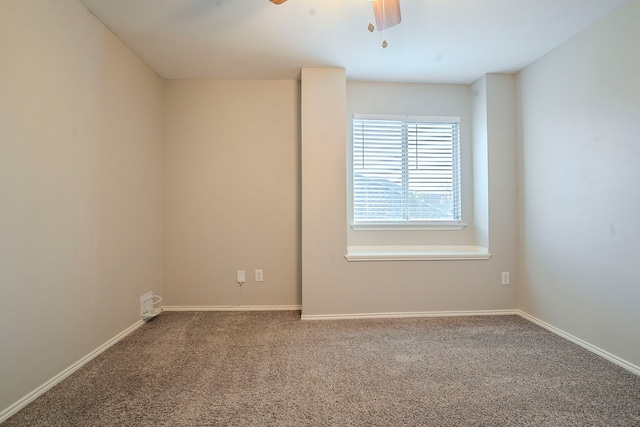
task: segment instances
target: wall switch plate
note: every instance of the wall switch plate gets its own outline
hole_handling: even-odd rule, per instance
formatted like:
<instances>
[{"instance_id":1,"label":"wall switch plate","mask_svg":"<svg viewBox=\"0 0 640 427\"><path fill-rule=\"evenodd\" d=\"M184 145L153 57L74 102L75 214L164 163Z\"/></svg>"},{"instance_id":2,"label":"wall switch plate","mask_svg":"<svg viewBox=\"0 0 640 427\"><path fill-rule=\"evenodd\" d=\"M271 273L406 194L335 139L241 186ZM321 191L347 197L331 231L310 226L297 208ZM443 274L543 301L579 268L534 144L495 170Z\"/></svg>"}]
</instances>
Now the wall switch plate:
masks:
<instances>
[{"instance_id":1,"label":"wall switch plate","mask_svg":"<svg viewBox=\"0 0 640 427\"><path fill-rule=\"evenodd\" d=\"M263 274L263 270L261 269L256 269L255 272L255 281L258 282L262 282L264 281Z\"/></svg>"},{"instance_id":2,"label":"wall switch plate","mask_svg":"<svg viewBox=\"0 0 640 427\"><path fill-rule=\"evenodd\" d=\"M243 270L238 270L236 276L236 282L240 284L246 283L245 282L245 271Z\"/></svg>"},{"instance_id":3,"label":"wall switch plate","mask_svg":"<svg viewBox=\"0 0 640 427\"><path fill-rule=\"evenodd\" d=\"M502 272L502 285L509 285L510 283L510 277L509 272Z\"/></svg>"}]
</instances>

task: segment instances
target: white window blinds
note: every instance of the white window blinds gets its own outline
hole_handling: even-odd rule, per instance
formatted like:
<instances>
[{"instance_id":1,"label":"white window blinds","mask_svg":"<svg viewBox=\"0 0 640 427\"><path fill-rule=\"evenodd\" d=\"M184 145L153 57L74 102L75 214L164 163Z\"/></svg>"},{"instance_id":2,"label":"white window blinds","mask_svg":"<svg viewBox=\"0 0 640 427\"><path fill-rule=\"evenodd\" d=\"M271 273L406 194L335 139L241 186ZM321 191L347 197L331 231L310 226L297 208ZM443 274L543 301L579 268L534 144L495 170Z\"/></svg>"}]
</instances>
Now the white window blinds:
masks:
<instances>
[{"instance_id":1,"label":"white window blinds","mask_svg":"<svg viewBox=\"0 0 640 427\"><path fill-rule=\"evenodd\" d=\"M355 115L353 121L353 211L355 224L380 223L411 223L443 221L460 222L460 167L459 118L416 118L412 117L374 118Z\"/></svg>"}]
</instances>

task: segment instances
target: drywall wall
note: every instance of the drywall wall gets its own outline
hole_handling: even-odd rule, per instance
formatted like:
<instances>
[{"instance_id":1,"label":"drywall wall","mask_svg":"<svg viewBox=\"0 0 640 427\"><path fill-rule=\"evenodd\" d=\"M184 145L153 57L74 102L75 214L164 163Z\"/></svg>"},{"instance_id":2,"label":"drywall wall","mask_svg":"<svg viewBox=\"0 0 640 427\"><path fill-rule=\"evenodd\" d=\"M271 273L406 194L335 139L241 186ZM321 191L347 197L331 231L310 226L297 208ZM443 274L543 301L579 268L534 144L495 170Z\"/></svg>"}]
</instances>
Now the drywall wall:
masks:
<instances>
[{"instance_id":1,"label":"drywall wall","mask_svg":"<svg viewBox=\"0 0 640 427\"><path fill-rule=\"evenodd\" d=\"M488 192L489 188L488 181L489 177L488 162L488 129L487 76L485 75L476 81L471 85L472 95L472 109L473 113L472 120L472 148L473 168L472 173L474 186L473 197L473 218L475 237L478 246L483 247L489 247L489 205Z\"/></svg>"},{"instance_id":2,"label":"drywall wall","mask_svg":"<svg viewBox=\"0 0 640 427\"><path fill-rule=\"evenodd\" d=\"M346 172L347 144L346 83L342 69L302 69L302 282L303 316L310 319L315 316L446 311L469 311L511 309L515 307L514 286L500 286L500 272L516 270L516 232L515 155L515 81L513 76L494 76L489 78L487 105L488 117L498 121L494 125L496 131L489 135L489 158L493 163L488 182L508 181L512 187L508 192L500 193L505 187L500 185L495 192L491 189L488 198L494 218L491 223L491 259L467 261L403 261L347 262L344 257L347 243ZM505 117L498 119L499 114L510 111Z\"/></svg>"},{"instance_id":3,"label":"drywall wall","mask_svg":"<svg viewBox=\"0 0 640 427\"><path fill-rule=\"evenodd\" d=\"M637 220L640 209L640 143L640 43L640 2L634 0L522 71L520 80L522 119L521 176L521 260L523 268L518 298L519 307L525 312L640 367L640 312L638 308L640 268L640 225Z\"/></svg>"},{"instance_id":4,"label":"drywall wall","mask_svg":"<svg viewBox=\"0 0 640 427\"><path fill-rule=\"evenodd\" d=\"M8 0L0 3L0 222L0 412L139 320L139 296L147 291L161 291L161 159L162 81L77 1Z\"/></svg>"},{"instance_id":5,"label":"drywall wall","mask_svg":"<svg viewBox=\"0 0 640 427\"><path fill-rule=\"evenodd\" d=\"M164 304L170 306L271 306L300 304L299 251L299 81L208 81L165 81L163 229ZM246 270L246 282L241 288L236 282L236 270ZM263 269L265 282L256 283L254 269Z\"/></svg>"},{"instance_id":6,"label":"drywall wall","mask_svg":"<svg viewBox=\"0 0 640 427\"><path fill-rule=\"evenodd\" d=\"M487 140L486 159L474 159L474 168L487 167L486 188L483 183L474 182L474 187L477 192L488 192L488 205L484 208L480 202L476 206L478 223L488 220L490 250L499 257L495 260L504 267L510 267L517 279L518 275L517 242L518 215L517 156L518 121L517 110L517 83L515 75L491 73L484 76L481 81L485 86L483 91L486 101L486 117ZM512 281L513 289L517 289L518 281ZM483 208L488 210L488 217L482 212ZM479 141L477 145L482 145L485 141ZM477 111L473 114L482 114Z\"/></svg>"}]
</instances>

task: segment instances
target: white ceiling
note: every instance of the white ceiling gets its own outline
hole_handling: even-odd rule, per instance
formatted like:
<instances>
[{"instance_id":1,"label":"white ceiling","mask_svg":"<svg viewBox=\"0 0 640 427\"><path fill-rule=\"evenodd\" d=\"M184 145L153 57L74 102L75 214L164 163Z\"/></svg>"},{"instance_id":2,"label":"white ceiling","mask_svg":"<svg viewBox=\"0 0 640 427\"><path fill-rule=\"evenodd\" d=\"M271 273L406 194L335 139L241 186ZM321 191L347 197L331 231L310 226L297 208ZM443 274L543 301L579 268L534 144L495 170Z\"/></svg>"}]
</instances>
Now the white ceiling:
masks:
<instances>
[{"instance_id":1,"label":"white ceiling","mask_svg":"<svg viewBox=\"0 0 640 427\"><path fill-rule=\"evenodd\" d=\"M555 48L627 2L629 0L401 0L402 23L386 31L389 47L381 48L382 33L366 31L373 10L368 0L291 0L277 7L267 0L79 0L162 77L168 79L298 79L301 67L346 67L348 79L357 80L450 83L471 83L485 73L518 71Z\"/></svg>"}]
</instances>

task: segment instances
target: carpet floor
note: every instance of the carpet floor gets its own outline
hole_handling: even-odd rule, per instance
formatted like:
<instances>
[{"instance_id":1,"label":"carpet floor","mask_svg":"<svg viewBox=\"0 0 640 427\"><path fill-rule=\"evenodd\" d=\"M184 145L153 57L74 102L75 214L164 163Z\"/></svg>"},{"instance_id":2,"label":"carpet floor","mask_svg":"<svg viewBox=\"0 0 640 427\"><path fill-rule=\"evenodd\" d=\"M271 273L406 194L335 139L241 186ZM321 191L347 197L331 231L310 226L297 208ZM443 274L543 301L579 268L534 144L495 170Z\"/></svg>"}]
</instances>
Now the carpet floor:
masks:
<instances>
[{"instance_id":1,"label":"carpet floor","mask_svg":"<svg viewBox=\"0 0 640 427\"><path fill-rule=\"evenodd\" d=\"M147 323L7 420L2 427L19 426L640 426L640 377L635 375L519 317L506 316L316 321L300 321L300 312L165 312Z\"/></svg>"}]
</instances>

